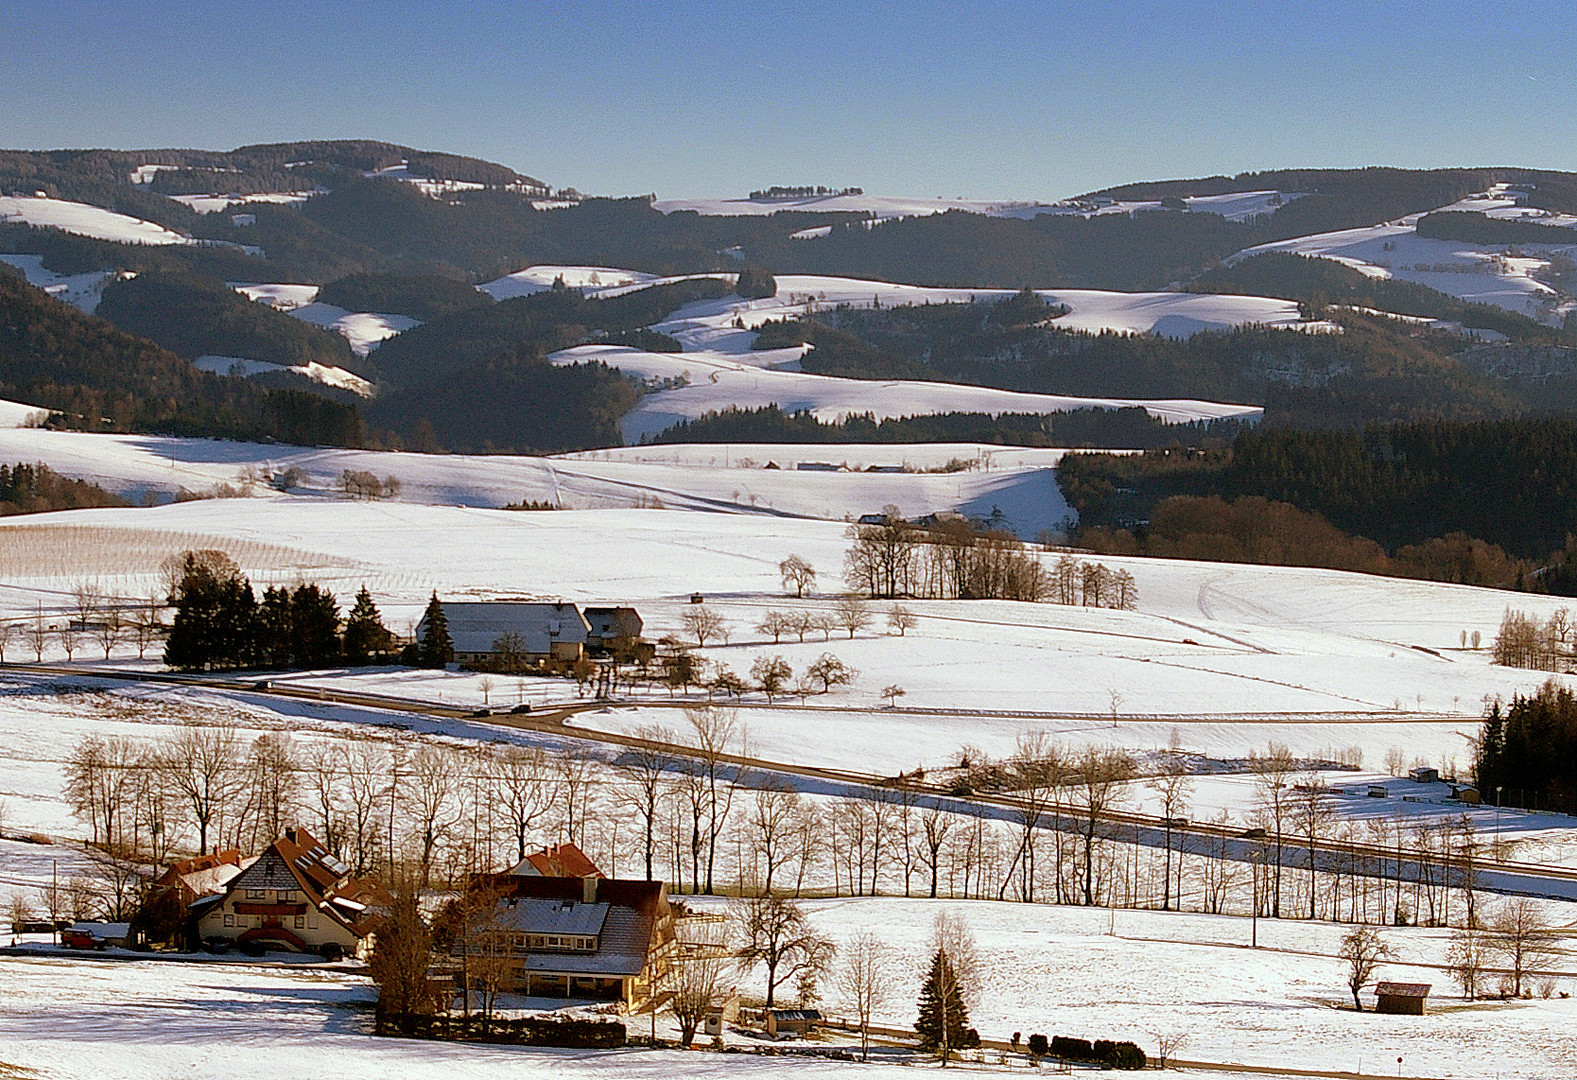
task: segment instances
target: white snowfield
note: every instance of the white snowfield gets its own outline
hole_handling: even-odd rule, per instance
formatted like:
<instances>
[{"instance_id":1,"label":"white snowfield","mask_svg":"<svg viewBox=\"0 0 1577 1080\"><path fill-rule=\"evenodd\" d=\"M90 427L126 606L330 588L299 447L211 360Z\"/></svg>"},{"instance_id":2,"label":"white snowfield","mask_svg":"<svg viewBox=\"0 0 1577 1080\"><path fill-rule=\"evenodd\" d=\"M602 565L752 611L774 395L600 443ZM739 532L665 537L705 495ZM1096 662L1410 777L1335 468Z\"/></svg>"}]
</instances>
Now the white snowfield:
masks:
<instances>
[{"instance_id":1,"label":"white snowfield","mask_svg":"<svg viewBox=\"0 0 1577 1080\"><path fill-rule=\"evenodd\" d=\"M231 206L246 203L262 203L276 205L298 206L318 192L312 191L299 191L247 194L173 195L168 197L187 206L199 214L208 214L222 211Z\"/></svg>"},{"instance_id":2,"label":"white snowfield","mask_svg":"<svg viewBox=\"0 0 1577 1080\"><path fill-rule=\"evenodd\" d=\"M1418 214L1377 226L1314 235L1252 247L1230 257L1229 263L1266 252L1288 252L1334 260L1370 276L1414 282L1469 302L1490 304L1556 324L1575 305L1534 275L1547 270L1551 256L1577 256L1577 216L1547 215L1520 205L1515 195L1502 186L1439 209L1482 212L1494 217L1531 220L1536 223L1574 228L1571 244L1516 243L1517 254L1508 254L1508 245L1479 245L1417 236Z\"/></svg>"},{"instance_id":3,"label":"white snowfield","mask_svg":"<svg viewBox=\"0 0 1577 1080\"><path fill-rule=\"evenodd\" d=\"M249 299L268 304L276 309L308 323L337 332L347 339L356 355L365 356L385 340L421 324L419 320L401 314L364 312L354 313L343 307L316 301L320 286L282 283L232 283L231 287Z\"/></svg>"},{"instance_id":4,"label":"white snowfield","mask_svg":"<svg viewBox=\"0 0 1577 1080\"><path fill-rule=\"evenodd\" d=\"M1277 1069L1332 1069L1374 1076L1401 1075L1473 1080L1486 1075L1485 1061L1505 1080L1545 1080L1577 1071L1570 1029L1577 1016L1577 999L1466 1003L1455 996L1444 973L1447 931L1389 927L1381 933L1398 958L1381 964L1375 978L1432 983L1429 1017L1377 1016L1372 986L1364 990L1365 1013L1353 1012L1341 962L1332 957L1346 926L1260 920L1258 948L1250 950L1247 919L1157 912L1095 910L989 901L937 901L863 898L808 902L814 928L838 944L872 932L886 945L890 996L873 1020L902 1030L911 1028L933 920L944 909L969 928L976 941L983 978L969 1017L984 1039L1006 1041L1014 1031L1133 1041L1154 1055L1157 1035L1188 1034L1182 1059L1240 1063L1255 1072L1213 1071L1207 1075L1277 1080ZM809 1057L643 1050L573 1051L368 1037L373 990L363 975L224 962L191 965L142 960L113 963L42 956L0 958L0 976L13 991L0 1013L0 1036L9 1062L44 1075L130 1080L154 1076L223 1074L244 1054L251 1074L273 1080L496 1077L632 1080L866 1077L899 1080L916 1072L877 1043L869 1064L853 1065ZM829 985L821 1008L834 1017L849 1011ZM760 995L760 970L738 978L741 991ZM672 1038L671 1018L663 1016L658 1033ZM965 1063L953 1071L972 1077L983 1071ZM730 1033L728 1042L751 1047L756 1042Z\"/></svg>"},{"instance_id":5,"label":"white snowfield","mask_svg":"<svg viewBox=\"0 0 1577 1080\"><path fill-rule=\"evenodd\" d=\"M775 404L786 411L809 410L822 421L870 411L879 419L955 411L1049 413L1081 408L1138 406L1170 422L1263 414L1260 407L1190 400L1101 399L1022 393L959 384L845 379L802 372L803 348L751 351L755 328L766 322L842 305L859 308L1001 300L1012 290L929 288L868 280L811 275L777 276L778 294L768 299L746 300L734 295L688 304L651 328L679 340L683 353L651 353L619 347L583 346L555 353L550 359L561 364L599 360L640 378L673 384L645 396L623 420L624 439L632 444L677 422L729 407L754 408ZM1251 324L1319 332L1337 329L1332 324L1302 320L1295 302L1269 298L1175 293L1122 293L1093 290L1042 290L1038 294L1050 304L1064 304L1072 310L1049 323L1087 332L1155 333L1175 337ZM588 286L588 295L616 295L630 286ZM538 283L565 268L537 267L528 272ZM645 285L680 279L640 282Z\"/></svg>"},{"instance_id":6,"label":"white snowfield","mask_svg":"<svg viewBox=\"0 0 1577 1080\"><path fill-rule=\"evenodd\" d=\"M289 309L288 313L296 318L339 333L347 339L356 355L365 356L385 340L421 324L419 320L404 315L389 313L353 313L341 307L321 302L313 302Z\"/></svg>"},{"instance_id":7,"label":"white snowfield","mask_svg":"<svg viewBox=\"0 0 1577 1080\"><path fill-rule=\"evenodd\" d=\"M932 199L865 194L792 196L769 198L687 198L656 200L652 206L660 212L692 211L704 216L764 216L786 211L821 213L856 213L880 221L958 211L994 217L1032 218L1044 214L1089 216L1162 210L1159 200L1076 199L1053 202L1013 200L978 200L936 197ZM1299 194L1262 190L1211 196L1188 197L1183 200L1189 212L1214 213L1232 220L1243 220L1271 212L1284 203L1299 198ZM815 238L796 233L797 238Z\"/></svg>"},{"instance_id":8,"label":"white snowfield","mask_svg":"<svg viewBox=\"0 0 1577 1080\"><path fill-rule=\"evenodd\" d=\"M345 389L364 397L372 397L375 389L371 382L343 368L314 362L303 365L284 365L266 361L210 354L195 358L192 364L200 370L228 376L247 377L273 371L292 371L319 383Z\"/></svg>"},{"instance_id":9,"label":"white snowfield","mask_svg":"<svg viewBox=\"0 0 1577 1080\"><path fill-rule=\"evenodd\" d=\"M83 203L42 197L0 196L0 222L56 228L66 232L95 239L121 243L160 245L191 244L191 239L157 224Z\"/></svg>"},{"instance_id":10,"label":"white snowfield","mask_svg":"<svg viewBox=\"0 0 1577 1080\"><path fill-rule=\"evenodd\" d=\"M853 729L844 715L793 706L803 723L754 725L764 756L895 769L945 760L966 740L1005 753L1018 731L1044 729L1140 746L1164 745L1177 725L1188 747L1245 753L1274 735L1304 753L1362 742L1372 762L1414 725L1386 734L1389 725L1440 724L1420 754L1464 753L1487 694L1506 697L1539 686L1546 674L1491 666L1486 652L1507 605L1546 618L1569 600L1312 569L1113 558L1099 561L1134 574L1140 599L1138 612L993 601L912 601L919 624L901 638L886 630L882 603L873 626L855 637L773 640L753 629L768 609L828 608L839 592L847 526L844 522L655 510L517 512L397 503L360 503L304 497L195 501L149 509L107 509L13 518L0 523L0 542L38 540L33 555L11 557L0 607L22 618L39 602L57 606L86 571L106 589L140 596L167 551L228 541L259 585L302 575L348 597L365 581L395 626L417 616L432 589L452 597L555 596L578 602L625 600L642 610L648 636L687 636L681 625L691 592L701 591L734 629L728 645L708 645L700 655L746 673L756 655L782 653L798 671L823 652L835 652L862 672L852 690L808 702L868 711ZM821 599L784 600L777 564L796 553L816 566ZM893 682L905 687L904 710L881 710L880 689ZM640 722L612 712L582 717L589 724ZM1128 733L1110 730L1113 690ZM1477 631L1487 648L1461 649L1460 635ZM998 714L963 720L924 709ZM1251 719L1250 736L1239 740L1231 729Z\"/></svg>"},{"instance_id":11,"label":"white snowfield","mask_svg":"<svg viewBox=\"0 0 1577 1080\"><path fill-rule=\"evenodd\" d=\"M776 405L787 412L806 410L825 422L856 414L871 413L880 419L951 412L1012 413L1049 413L1096 407L1139 407L1171 423L1228 417L1258 418L1264 412L1261 407L1179 399L1086 398L1022 393L961 384L847 379L782 368L763 368L747 361L774 356L771 352L742 356L709 351L653 353L620 347L583 346L551 354L552 363L567 364L599 361L644 379L681 381L687 384L646 394L620 422L627 444L662 431L683 419L692 419L733 406L746 409ZM800 349L776 351L779 360L797 367ZM795 359L785 360L782 353L789 352Z\"/></svg>"},{"instance_id":12,"label":"white snowfield","mask_svg":"<svg viewBox=\"0 0 1577 1080\"><path fill-rule=\"evenodd\" d=\"M51 295L89 314L94 313L101 298L104 285L118 276L108 271L93 271L72 275L59 275L43 266L42 255L0 254L0 261L21 270L29 283Z\"/></svg>"},{"instance_id":13,"label":"white snowfield","mask_svg":"<svg viewBox=\"0 0 1577 1080\"><path fill-rule=\"evenodd\" d=\"M9 401L0 400L0 429L34 428L50 415L50 410L35 406Z\"/></svg>"},{"instance_id":14,"label":"white snowfield","mask_svg":"<svg viewBox=\"0 0 1577 1080\"><path fill-rule=\"evenodd\" d=\"M1060 526L1072 513L1057 488L1052 470L1063 450L1013 450L975 444L942 444L921 447L828 445L740 449L725 468L711 465L726 455L727 447L661 447L627 458L601 452L546 458L499 455L465 456L307 448L210 440L32 430L0 431L0 461L41 461L67 476L89 478L136 501L165 501L182 491L204 491L221 484L237 485L243 472L278 474L291 467L300 470L296 494L335 498L344 470L365 471L401 479L401 501L486 508L527 501L578 509L651 507L840 520L878 511L891 502L914 516L948 509L985 516L998 508L1026 538ZM955 457L978 466L961 472L810 472L792 467L802 461L922 469L944 466ZM20 429L39 409L17 404L0 411L0 419ZM213 357L213 368L227 373L235 358ZM278 496L264 485L253 488L259 499Z\"/></svg>"},{"instance_id":15,"label":"white snowfield","mask_svg":"<svg viewBox=\"0 0 1577 1080\"><path fill-rule=\"evenodd\" d=\"M525 268L478 286L479 290L499 301L530 295L550 289L561 278L567 287L581 289L592 295L603 289L631 285L642 285L664 280L655 275L607 267L540 265Z\"/></svg>"}]
</instances>

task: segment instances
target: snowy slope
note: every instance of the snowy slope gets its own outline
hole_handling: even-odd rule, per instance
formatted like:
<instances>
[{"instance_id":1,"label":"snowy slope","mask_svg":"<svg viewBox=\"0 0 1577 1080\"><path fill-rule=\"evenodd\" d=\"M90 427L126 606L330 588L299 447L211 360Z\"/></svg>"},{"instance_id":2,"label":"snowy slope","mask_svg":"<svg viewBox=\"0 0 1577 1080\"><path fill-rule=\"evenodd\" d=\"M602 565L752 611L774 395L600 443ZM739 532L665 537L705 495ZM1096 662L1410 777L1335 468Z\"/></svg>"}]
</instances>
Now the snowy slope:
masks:
<instances>
[{"instance_id":1,"label":"snowy slope","mask_svg":"<svg viewBox=\"0 0 1577 1080\"><path fill-rule=\"evenodd\" d=\"M1545 214L1522 206L1503 186L1444 207L1440 210L1482 212L1492 216L1574 228L1571 244L1516 243L1516 254L1509 254L1507 245L1479 245L1417 236L1417 214L1378 226L1307 236L1258 246L1233 255L1229 262L1266 252L1288 252L1331 259L1371 276L1414 282L1470 302L1490 304L1555 323L1574 305L1534 275L1547 267L1552 254L1569 258L1577 254L1577 216Z\"/></svg>"},{"instance_id":2,"label":"snowy slope","mask_svg":"<svg viewBox=\"0 0 1577 1080\"><path fill-rule=\"evenodd\" d=\"M353 313L341 307L316 301L320 286L282 283L245 283L231 282L231 287L249 299L264 303L301 320L339 333L347 339L356 355L365 356L381 342L421 324L419 320L401 314L385 313Z\"/></svg>"},{"instance_id":3,"label":"snowy slope","mask_svg":"<svg viewBox=\"0 0 1577 1080\"><path fill-rule=\"evenodd\" d=\"M763 216L785 211L824 213L857 213L878 220L931 215L955 210L995 217L1031 218L1043 214L1090 216L1161 209L1159 201L1097 199L1052 202L950 198L909 198L863 194L750 199L704 198L656 200L652 207L665 214L680 211L693 211L705 216ZM1242 220L1274 211L1281 204L1301 196L1294 194L1263 190L1213 196L1191 197L1183 200L1189 211L1218 214L1232 220Z\"/></svg>"},{"instance_id":4,"label":"snowy slope","mask_svg":"<svg viewBox=\"0 0 1577 1080\"><path fill-rule=\"evenodd\" d=\"M661 506L747 514L821 518L839 521L895 504L912 516L949 509L985 515L998 506L1026 538L1057 527L1071 512L1059 493L1051 469L1061 451L1022 451L1023 456L992 460L1005 449L962 444L935 451L911 447L830 446L777 448L735 456L730 468L685 461L677 448L662 448L672 456L620 459L577 454L564 458L439 455L288 447L223 441L30 430L0 431L0 460L41 461L68 476L89 478L137 500L169 500L180 490L203 491L220 484L237 485L244 471L273 475L292 467L301 471L295 491L325 496L335 492L345 469L399 477L401 501L490 508L529 500L574 508ZM828 473L763 468L774 456L782 467L799 460L936 466L954 457L980 460L992 467L952 473ZM699 447L694 457L714 458L722 448ZM228 372L227 358L215 358L215 365ZM259 498L273 493L260 485Z\"/></svg>"},{"instance_id":5,"label":"snowy slope","mask_svg":"<svg viewBox=\"0 0 1577 1080\"><path fill-rule=\"evenodd\" d=\"M638 272L605 267L542 265L529 267L478 286L480 290L500 301L545 291L561 278L567 286L594 293L599 290L617 286L652 283L660 280L657 276Z\"/></svg>"},{"instance_id":6,"label":"snowy slope","mask_svg":"<svg viewBox=\"0 0 1577 1080\"><path fill-rule=\"evenodd\" d=\"M263 203L279 205L300 205L315 193L310 191L281 193L259 193L243 195L174 195L168 197L185 205L200 214L220 212L231 206L243 203Z\"/></svg>"},{"instance_id":7,"label":"snowy slope","mask_svg":"<svg viewBox=\"0 0 1577 1080\"><path fill-rule=\"evenodd\" d=\"M195 358L192 364L200 370L228 376L247 377L273 371L291 371L317 382L347 390L364 397L372 397L376 389L371 382L341 367L311 362L305 365L283 365L266 361L209 354Z\"/></svg>"},{"instance_id":8,"label":"snowy slope","mask_svg":"<svg viewBox=\"0 0 1577 1080\"><path fill-rule=\"evenodd\" d=\"M0 195L0 222L21 223L42 227L58 228L66 232L112 242L159 245L186 244L193 243L190 239L156 224L86 204L49 198Z\"/></svg>"},{"instance_id":9,"label":"snowy slope","mask_svg":"<svg viewBox=\"0 0 1577 1080\"><path fill-rule=\"evenodd\" d=\"M321 302L312 302L290 309L287 313L296 318L339 333L347 339L356 355L365 356L381 342L421 324L419 320L404 315L387 313L353 313L344 308Z\"/></svg>"},{"instance_id":10,"label":"snowy slope","mask_svg":"<svg viewBox=\"0 0 1577 1080\"><path fill-rule=\"evenodd\" d=\"M745 361L775 355L768 352L747 357L717 352L649 353L620 347L583 346L551 354L553 363L568 364L597 360L646 379L687 381L688 385L647 394L622 420L623 437L630 443L668 428L680 420L731 407L754 408L775 404L786 411L808 410L823 421L870 411L879 419L944 412L1049 413L1081 408L1138 406L1170 422L1235 416L1257 417L1264 411L1260 407L1185 400L1096 399L1022 393L967 385L910 381L858 380L761 367ZM788 350L796 361L800 350Z\"/></svg>"},{"instance_id":11,"label":"snowy slope","mask_svg":"<svg viewBox=\"0 0 1577 1080\"><path fill-rule=\"evenodd\" d=\"M41 255L0 254L0 262L20 269L30 284L63 301L72 305L89 314L94 313L101 299L103 286L117 275L108 271L91 271L74 275L58 275L43 266Z\"/></svg>"},{"instance_id":12,"label":"snowy slope","mask_svg":"<svg viewBox=\"0 0 1577 1080\"><path fill-rule=\"evenodd\" d=\"M754 301L731 296L688 304L652 327L682 342L684 353L659 354L601 346L584 346L554 354L553 362L565 364L597 359L645 379L688 383L646 395L622 423L626 440L633 443L678 421L732 406L750 408L776 404L788 411L807 409L823 420L869 411L882 418L950 411L1051 412L1085 407L1142 405L1154 415L1176 422L1227 416L1258 416L1258 407L1183 400L1141 401L1028 394L952 384L855 380L809 374L800 370L801 348L752 352L753 329L762 323L840 305L857 307L955 303L1002 299L1011 291L928 288L876 281L811 275L781 275L776 296ZM1302 321L1295 303L1271 298L1170 293L1123 293L1089 290L1041 290L1048 303L1067 305L1072 310L1052 324L1092 332L1106 330L1179 336L1251 323L1316 331L1332 330L1331 324ZM630 286L588 287L589 295L617 295ZM539 282L560 268L538 267L529 272Z\"/></svg>"},{"instance_id":13,"label":"snowy slope","mask_svg":"<svg viewBox=\"0 0 1577 1080\"><path fill-rule=\"evenodd\" d=\"M0 429L30 428L34 427L49 415L50 410L35 406L9 401L0 400Z\"/></svg>"},{"instance_id":14,"label":"snowy slope","mask_svg":"<svg viewBox=\"0 0 1577 1080\"><path fill-rule=\"evenodd\" d=\"M729 645L709 645L700 655L744 673L761 653L781 653L798 671L822 652L833 651L862 672L851 691L808 702L856 712L798 711L796 723L753 722L763 753L830 763L840 755L873 768L933 762L970 740L998 753L1021 730L1042 729L1141 746L1165 745L1173 726L1213 750L1251 749L1273 736L1305 751L1365 742L1371 762L1424 721L1445 725L1418 752L1464 754L1486 694L1506 696L1538 686L1547 674L1490 666L1486 651L1459 648L1464 631L1492 640L1507 604L1545 618L1568 601L1475 588L1313 569L1110 558L1100 561L1132 572L1140 595L1137 612L996 601L912 601L919 625L899 638L878 622L855 638L779 642L753 630L767 609L829 608L842 583L845 523L752 515L628 509L523 512L301 498L209 500L145 509L76 511L0 521L0 552L8 561L0 608L21 618L39 602L58 606L84 576L132 596L145 593L164 554L191 546L226 546L260 585L304 574L347 597L365 582L396 626L416 617L432 588L447 596L559 596L576 602L621 598L640 607L648 636L680 635L689 593L700 589L734 629ZM783 600L777 563L797 553L818 568L819 600ZM891 682L906 687L905 711L882 710L879 690ZM637 724L641 716L587 714L582 723ZM1114 689L1129 731L1113 732L1109 720ZM924 713L928 709L1001 713L968 720ZM1255 717L1244 737L1227 729Z\"/></svg>"}]
</instances>

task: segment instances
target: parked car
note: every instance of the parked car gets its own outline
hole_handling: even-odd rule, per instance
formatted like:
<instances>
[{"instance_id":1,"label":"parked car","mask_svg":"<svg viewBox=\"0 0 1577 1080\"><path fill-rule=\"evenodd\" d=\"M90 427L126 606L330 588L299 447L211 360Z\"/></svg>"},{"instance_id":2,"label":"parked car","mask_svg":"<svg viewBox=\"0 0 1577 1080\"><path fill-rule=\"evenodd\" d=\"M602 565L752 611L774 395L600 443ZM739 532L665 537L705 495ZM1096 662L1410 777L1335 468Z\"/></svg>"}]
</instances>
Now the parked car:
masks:
<instances>
[{"instance_id":1,"label":"parked car","mask_svg":"<svg viewBox=\"0 0 1577 1080\"><path fill-rule=\"evenodd\" d=\"M529 714L532 710L532 705L528 703L522 703L513 707L508 711L512 714Z\"/></svg>"}]
</instances>

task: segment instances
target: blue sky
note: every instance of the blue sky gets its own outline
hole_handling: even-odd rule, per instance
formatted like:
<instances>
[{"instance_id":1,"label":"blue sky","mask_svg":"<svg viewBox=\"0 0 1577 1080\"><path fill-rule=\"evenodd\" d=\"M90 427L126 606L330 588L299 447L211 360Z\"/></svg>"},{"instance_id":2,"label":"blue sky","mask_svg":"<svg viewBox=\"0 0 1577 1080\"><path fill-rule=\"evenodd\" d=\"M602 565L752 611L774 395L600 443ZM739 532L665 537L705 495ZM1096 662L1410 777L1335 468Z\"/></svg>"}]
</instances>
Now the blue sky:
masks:
<instances>
[{"instance_id":1,"label":"blue sky","mask_svg":"<svg viewBox=\"0 0 1577 1080\"><path fill-rule=\"evenodd\" d=\"M603 194L728 195L771 184L855 184L883 194L1055 198L1120 182L1276 167L1503 165L1577 169L1577 68L1571 53L1577 5L1348 2L1173 3L820 2L525 2L240 3L0 0L0 146L17 148L193 146L216 149L285 139L367 137L495 159L548 182Z\"/></svg>"}]
</instances>

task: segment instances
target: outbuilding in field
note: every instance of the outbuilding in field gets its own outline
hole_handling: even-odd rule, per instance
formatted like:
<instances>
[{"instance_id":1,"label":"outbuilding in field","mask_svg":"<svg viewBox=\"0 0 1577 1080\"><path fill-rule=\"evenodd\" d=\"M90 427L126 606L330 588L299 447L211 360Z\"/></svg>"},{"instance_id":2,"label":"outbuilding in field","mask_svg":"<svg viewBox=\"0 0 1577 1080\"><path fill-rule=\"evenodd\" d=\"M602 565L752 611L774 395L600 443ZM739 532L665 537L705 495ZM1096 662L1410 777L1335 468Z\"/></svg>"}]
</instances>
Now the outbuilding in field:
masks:
<instances>
[{"instance_id":1,"label":"outbuilding in field","mask_svg":"<svg viewBox=\"0 0 1577 1080\"><path fill-rule=\"evenodd\" d=\"M1415 1015L1425 1015L1427 998L1432 984L1391 982L1378 982L1376 986L1377 1001L1376 1012L1390 1014Z\"/></svg>"},{"instance_id":2,"label":"outbuilding in field","mask_svg":"<svg viewBox=\"0 0 1577 1080\"><path fill-rule=\"evenodd\" d=\"M813 1031L823 1023L823 1016L818 1009L768 1009L766 1013L766 1027L768 1035L774 1039L790 1035L803 1036Z\"/></svg>"}]
</instances>

